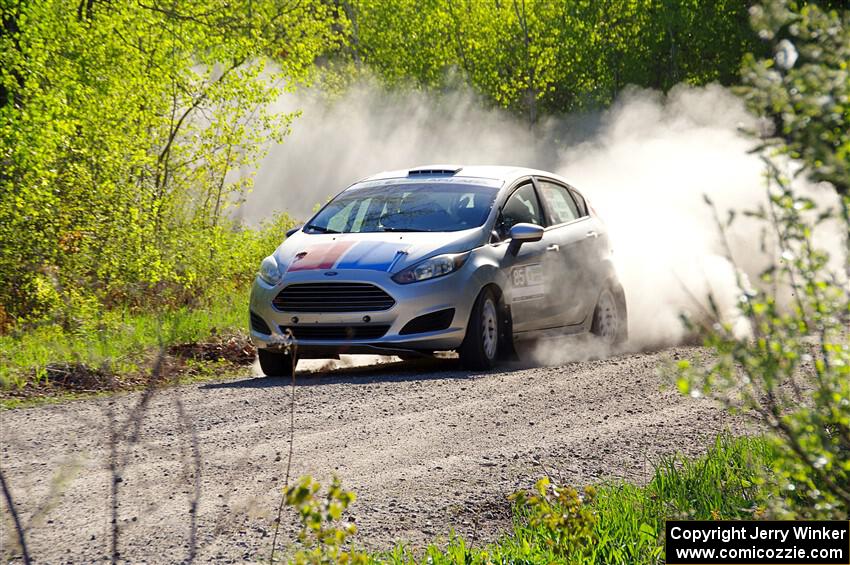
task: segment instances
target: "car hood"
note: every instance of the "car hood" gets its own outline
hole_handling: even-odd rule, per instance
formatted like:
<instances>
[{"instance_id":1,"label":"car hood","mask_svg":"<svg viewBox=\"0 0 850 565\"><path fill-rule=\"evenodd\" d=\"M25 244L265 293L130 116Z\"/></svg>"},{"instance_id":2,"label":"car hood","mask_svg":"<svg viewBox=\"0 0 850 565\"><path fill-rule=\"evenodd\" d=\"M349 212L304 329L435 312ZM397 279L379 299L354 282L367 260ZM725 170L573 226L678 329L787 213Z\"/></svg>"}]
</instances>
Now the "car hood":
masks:
<instances>
[{"instance_id":1,"label":"car hood","mask_svg":"<svg viewBox=\"0 0 850 565\"><path fill-rule=\"evenodd\" d=\"M282 273L313 270L327 270L368 269L394 273L425 258L445 253L460 253L481 245L485 239L482 228L455 232L391 232L336 234L309 234L299 231L288 238L279 246L274 255Z\"/></svg>"}]
</instances>

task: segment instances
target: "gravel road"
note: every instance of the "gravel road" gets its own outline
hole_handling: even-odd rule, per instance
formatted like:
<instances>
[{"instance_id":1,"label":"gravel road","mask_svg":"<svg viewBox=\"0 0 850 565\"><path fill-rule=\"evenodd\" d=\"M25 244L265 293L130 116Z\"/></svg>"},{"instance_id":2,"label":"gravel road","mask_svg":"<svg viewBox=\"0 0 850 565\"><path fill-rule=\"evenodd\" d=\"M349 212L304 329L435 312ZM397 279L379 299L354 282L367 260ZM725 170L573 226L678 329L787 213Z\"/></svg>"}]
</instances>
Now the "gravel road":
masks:
<instances>
[{"instance_id":1,"label":"gravel road","mask_svg":"<svg viewBox=\"0 0 850 565\"><path fill-rule=\"evenodd\" d=\"M697 348L678 348L550 367L509 366L488 374L467 373L451 359L398 363L297 375L293 477L310 474L326 482L334 473L359 496L351 512L359 528L358 545L386 549L397 539L416 547L430 540L445 540L451 527L471 540L490 541L511 526L508 494L530 485L547 471L576 486L613 477L644 482L658 456L676 451L698 454L719 431L741 425L708 400L683 397L667 389L657 370L670 358L699 356ZM118 483L121 556L129 562L180 562L188 557L189 506L195 490L191 437L178 417L180 405L196 429L202 466L197 524L198 561L244 562L267 560L271 541L271 523L280 499L288 451L289 381L243 375L216 382L160 390L150 401L133 444L123 443L117 448L124 465ZM29 533L30 552L38 562L93 562L108 555L110 526L109 413L126 421L140 393L1 412L2 467ZM4 506L1 557L10 546L12 531ZM283 530L286 543L293 539L293 515L286 513Z\"/></svg>"}]
</instances>

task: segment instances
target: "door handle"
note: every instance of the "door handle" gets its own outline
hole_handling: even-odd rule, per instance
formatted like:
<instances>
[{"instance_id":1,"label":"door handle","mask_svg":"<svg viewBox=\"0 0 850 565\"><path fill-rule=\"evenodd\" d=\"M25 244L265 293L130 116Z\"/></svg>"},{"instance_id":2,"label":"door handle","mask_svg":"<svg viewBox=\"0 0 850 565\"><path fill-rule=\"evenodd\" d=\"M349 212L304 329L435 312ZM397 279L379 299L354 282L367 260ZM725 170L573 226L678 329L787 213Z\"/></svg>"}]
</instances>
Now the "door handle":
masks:
<instances>
[{"instance_id":1,"label":"door handle","mask_svg":"<svg viewBox=\"0 0 850 565\"><path fill-rule=\"evenodd\" d=\"M585 237L588 238L596 238L598 237L598 233L595 231L588 231Z\"/></svg>"},{"instance_id":2,"label":"door handle","mask_svg":"<svg viewBox=\"0 0 850 565\"><path fill-rule=\"evenodd\" d=\"M547 251L551 251L556 252L560 249L558 244L550 244L546 249Z\"/></svg>"}]
</instances>

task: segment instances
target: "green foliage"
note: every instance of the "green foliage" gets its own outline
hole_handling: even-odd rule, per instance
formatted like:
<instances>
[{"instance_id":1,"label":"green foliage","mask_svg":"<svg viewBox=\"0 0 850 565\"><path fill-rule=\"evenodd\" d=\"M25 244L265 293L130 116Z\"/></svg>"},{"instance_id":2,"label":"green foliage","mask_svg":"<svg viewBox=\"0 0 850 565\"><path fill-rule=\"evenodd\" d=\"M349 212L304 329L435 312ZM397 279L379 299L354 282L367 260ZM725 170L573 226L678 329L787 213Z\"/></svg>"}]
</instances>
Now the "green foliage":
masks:
<instances>
[{"instance_id":1,"label":"green foliage","mask_svg":"<svg viewBox=\"0 0 850 565\"><path fill-rule=\"evenodd\" d=\"M216 259L209 267L219 272L204 279L204 286L182 304L171 304L164 308L151 299L152 304L138 304L134 301L114 302L107 308L94 296L72 289L75 293L71 307L56 312L65 320L65 324L42 323L19 327L0 335L0 389L23 388L27 383L38 384L46 378L48 365L52 363L81 363L90 367L108 367L117 373L134 373L147 367L156 351L165 346L202 341L212 335L244 331L246 325L247 283L252 280L258 262L285 239L285 232L292 227L293 221L285 214L278 214L254 229L241 228L228 231L209 248L196 250L204 260ZM57 304L62 306L64 297L52 283L45 285L45 292L54 297ZM199 239L205 234L195 234Z\"/></svg>"},{"instance_id":2,"label":"green foliage","mask_svg":"<svg viewBox=\"0 0 850 565\"><path fill-rule=\"evenodd\" d=\"M297 511L301 525L298 540L302 546L289 561L295 565L352 564L364 564L369 562L367 554L353 550L344 549L347 539L356 532L356 526L352 523L341 523L345 511L356 498L354 493L343 490L338 478L334 477L330 486L324 496L318 495L322 485L307 475L301 478L297 484L287 488L284 494L286 505L293 508Z\"/></svg>"},{"instance_id":3,"label":"green foliage","mask_svg":"<svg viewBox=\"0 0 850 565\"><path fill-rule=\"evenodd\" d=\"M759 47L757 40L747 21L747 3L734 1L702 2L695 0L617 0L609 2L551 2L535 0L510 0L503 2L467 0L390 0L351 0L343 3L351 23L351 47L343 54L365 64L389 85L440 88L454 85L459 80L470 84L485 98L498 105L524 113L533 124L545 113L561 113L606 105L628 84L667 89L682 81L700 85L716 80L728 85L736 79L742 55Z\"/></svg>"},{"instance_id":4,"label":"green foliage","mask_svg":"<svg viewBox=\"0 0 850 565\"><path fill-rule=\"evenodd\" d=\"M685 393L695 389L703 394L715 394L733 408L750 410L774 431L776 446L780 453L775 470L778 486L772 510L776 516L846 519L850 510L850 347L846 325L850 315L850 291L841 277L828 268L828 255L812 244L813 222L807 216L816 210L814 203L794 193L787 179L771 168L771 174L776 184L770 198L769 212L759 211L756 215L770 218L779 240L781 263L770 267L762 275L762 290L755 290L740 280L742 290L741 311L748 321L753 335L742 336L728 323L716 323L703 329L705 343L716 355L706 366L695 367L686 362L680 364L680 387ZM793 298L785 304L777 293L776 288L787 289Z\"/></svg>"},{"instance_id":5,"label":"green foliage","mask_svg":"<svg viewBox=\"0 0 850 565\"><path fill-rule=\"evenodd\" d=\"M58 0L8 1L0 9L0 330L57 324L70 333L109 310L156 311L197 306L219 290L244 283L273 240L232 220L232 212L251 188L252 178L242 173L263 154L267 142L284 137L293 115L276 115L271 106L281 91L311 80L318 64L322 88L334 92L345 88L365 66L392 86L450 87L465 81L492 103L526 113L531 123L541 116L607 104L626 83L667 88L683 79L693 83L731 80L742 52L755 44L741 3L658 0L558 3L536 1L476 2L465 0L391 1L191 0L177 4L129 1L64 3Z\"/></svg>"},{"instance_id":6,"label":"green foliage","mask_svg":"<svg viewBox=\"0 0 850 565\"><path fill-rule=\"evenodd\" d=\"M545 533L541 536L549 550L560 559L576 561L587 556L591 545L597 542L595 531L598 518L592 507L597 491L591 486L586 487L582 497L573 487L552 485L550 478L542 478L536 483L534 491L529 494L522 492L517 493L512 497L516 504L528 513L528 524L530 528Z\"/></svg>"},{"instance_id":7,"label":"green foliage","mask_svg":"<svg viewBox=\"0 0 850 565\"><path fill-rule=\"evenodd\" d=\"M309 77L316 56L337 38L335 10L320 1L290 3L274 0L242 2L190 0L179 5L125 1L68 3L55 0L3 3L0 48L0 326L27 321L59 321L66 329L103 307L129 306L151 309L191 304L209 286L231 285L256 265L256 254L239 248L259 237L231 221L228 209L239 202L252 180L238 172L261 156L266 142L285 136L291 115L278 115L269 108L283 88L292 88ZM250 259L250 267L236 262Z\"/></svg>"},{"instance_id":8,"label":"green foliage","mask_svg":"<svg viewBox=\"0 0 850 565\"><path fill-rule=\"evenodd\" d=\"M593 549L592 561L598 563L653 563L660 562L665 519L713 520L726 519L749 519L762 517L766 501L763 484L776 454L767 441L761 438L734 438L725 434L718 437L705 456L695 459L680 457L664 457L655 468L653 477L645 487L641 488L627 483L601 488L596 505L601 519L596 533L600 541Z\"/></svg>"},{"instance_id":9,"label":"green foliage","mask_svg":"<svg viewBox=\"0 0 850 565\"><path fill-rule=\"evenodd\" d=\"M29 383L37 385L47 380L47 368L49 364L78 363L94 368L106 367L118 374L135 373L147 369L161 348L169 345L204 341L214 334L229 334L244 330L246 322L245 304L248 299L248 292L245 288L228 290L221 288L215 296L203 300L194 308L182 307L159 313L136 313L127 308L110 310L80 321L79 326L69 332L57 325L44 325L24 331L0 336L0 389L20 389Z\"/></svg>"},{"instance_id":10,"label":"green foliage","mask_svg":"<svg viewBox=\"0 0 850 565\"><path fill-rule=\"evenodd\" d=\"M816 4L797 5L789 0L775 0L753 10L752 22L760 37L768 41L775 54L773 58L756 59L754 55L747 55L742 70L743 86L738 89L752 111L768 120L768 130L760 133L766 150L798 160L811 179L830 183L839 194L843 221L850 226L850 10L824 10ZM850 257L850 234L845 247Z\"/></svg>"},{"instance_id":11,"label":"green foliage","mask_svg":"<svg viewBox=\"0 0 850 565\"><path fill-rule=\"evenodd\" d=\"M850 167L848 156L850 121L850 74L847 65L850 48L850 12L824 12L814 5L798 7L783 0L776 0L753 12L754 24L763 37L775 43L775 57L769 60L748 59L742 92L753 109L771 119L774 130L766 134L764 151L767 170L769 205L748 214L763 220L775 244L776 262L763 272L758 290L741 279L741 313L749 323L751 335L741 336L728 324L717 323L702 328L706 344L717 356L704 368L681 364L680 389L718 395L731 406L750 410L772 429L779 454L774 472L779 479L771 510L775 516L847 519L850 514L850 343L847 326L850 319L850 218L848 214ZM818 208L813 200L799 195L776 156L796 158L801 173L833 185L843 206L841 215ZM833 259L813 242L813 234L823 222L836 223L848 239L846 249Z\"/></svg>"},{"instance_id":12,"label":"green foliage","mask_svg":"<svg viewBox=\"0 0 850 565\"><path fill-rule=\"evenodd\" d=\"M531 563L565 562L576 563L660 563L663 556L663 533L665 519L717 520L759 517L764 502L759 485L774 457L768 443L759 438L735 438L721 434L703 457L692 459L676 456L665 457L658 464L650 481L643 488L629 483L604 484L586 494L583 501L572 488L556 488L557 495L541 504L539 492L532 504L521 504L518 508L520 519L513 537L501 541L497 547L499 551Z\"/></svg>"},{"instance_id":13,"label":"green foliage","mask_svg":"<svg viewBox=\"0 0 850 565\"><path fill-rule=\"evenodd\" d=\"M771 128L764 137L765 143L779 152L804 162L814 180L830 182L840 194L847 196L850 189L850 70L850 10L826 11L815 4L808 4L798 8L794 2L782 0L769 2L753 10L753 25L761 37L768 40L775 54L772 58L757 59L752 55L747 56L742 72L744 87L738 88L751 110L769 120Z\"/></svg>"}]
</instances>

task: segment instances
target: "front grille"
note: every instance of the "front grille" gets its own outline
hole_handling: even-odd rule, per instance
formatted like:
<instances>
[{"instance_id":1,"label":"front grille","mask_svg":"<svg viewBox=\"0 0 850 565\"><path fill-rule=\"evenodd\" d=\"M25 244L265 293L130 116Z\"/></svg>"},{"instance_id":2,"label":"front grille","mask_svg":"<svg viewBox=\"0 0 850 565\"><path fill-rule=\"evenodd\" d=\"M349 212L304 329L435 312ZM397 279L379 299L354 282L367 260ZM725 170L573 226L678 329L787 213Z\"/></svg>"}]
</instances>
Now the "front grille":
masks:
<instances>
[{"instance_id":1,"label":"front grille","mask_svg":"<svg viewBox=\"0 0 850 565\"><path fill-rule=\"evenodd\" d=\"M250 324L252 329L257 332L262 334L269 335L272 333L271 330L265 321L259 315L252 311L250 311Z\"/></svg>"},{"instance_id":2,"label":"front grille","mask_svg":"<svg viewBox=\"0 0 850 565\"><path fill-rule=\"evenodd\" d=\"M283 326L279 329L284 333L289 329L295 339L312 340L340 340L347 341L377 339L384 336L389 329L391 325L375 324L349 326L343 325L323 325Z\"/></svg>"},{"instance_id":3,"label":"front grille","mask_svg":"<svg viewBox=\"0 0 850 565\"><path fill-rule=\"evenodd\" d=\"M364 283L296 283L283 288L274 299L273 304L277 310L291 312L318 312L325 313L381 311L391 308L395 303L393 298L375 285Z\"/></svg>"}]
</instances>

